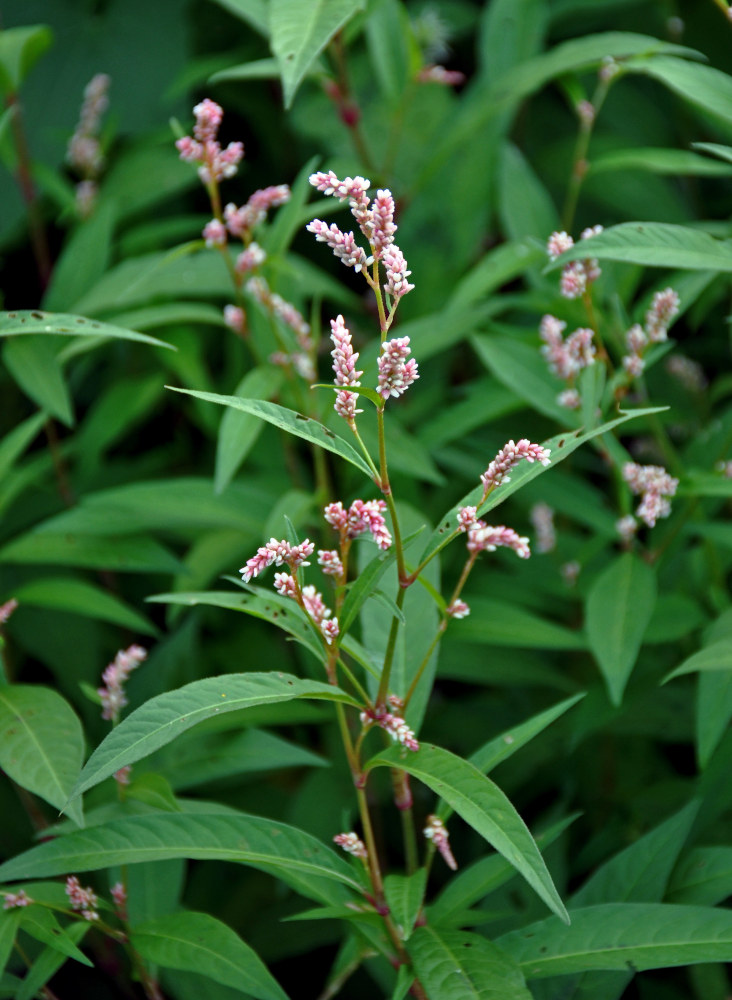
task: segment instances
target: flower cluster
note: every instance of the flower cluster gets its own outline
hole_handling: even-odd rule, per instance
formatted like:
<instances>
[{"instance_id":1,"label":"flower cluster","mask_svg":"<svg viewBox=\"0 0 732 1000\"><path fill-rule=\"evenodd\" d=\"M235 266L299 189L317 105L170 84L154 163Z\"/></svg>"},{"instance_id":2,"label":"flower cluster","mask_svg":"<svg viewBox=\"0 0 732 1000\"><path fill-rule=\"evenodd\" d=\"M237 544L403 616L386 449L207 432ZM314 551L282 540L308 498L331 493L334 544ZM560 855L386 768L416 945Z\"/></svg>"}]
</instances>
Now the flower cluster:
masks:
<instances>
[{"instance_id":1,"label":"flower cluster","mask_svg":"<svg viewBox=\"0 0 732 1000\"><path fill-rule=\"evenodd\" d=\"M0 625L5 624L9 619L18 606L18 602L15 598L11 598L0 606Z\"/></svg>"},{"instance_id":2,"label":"flower cluster","mask_svg":"<svg viewBox=\"0 0 732 1000\"><path fill-rule=\"evenodd\" d=\"M96 690L101 699L103 709L102 718L117 723L121 709L128 703L124 691L124 686L131 672L139 666L147 657L147 651L142 647L133 644L126 650L118 652L113 662L106 667L102 675L104 686Z\"/></svg>"},{"instance_id":3,"label":"flower cluster","mask_svg":"<svg viewBox=\"0 0 732 1000\"><path fill-rule=\"evenodd\" d=\"M332 368L335 374L334 382L336 386L351 387L358 387L363 371L356 369L356 363L360 355L353 351L351 333L345 325L344 317L340 314L335 320L331 320L331 339L334 345L331 355L333 362ZM359 395L344 388L337 393L334 408L337 414L350 422L354 421L357 414L363 411L356 407Z\"/></svg>"},{"instance_id":4,"label":"flower cluster","mask_svg":"<svg viewBox=\"0 0 732 1000\"><path fill-rule=\"evenodd\" d=\"M80 912L84 919L91 921L95 921L99 919L99 915L97 911L98 899L96 895L90 887L83 889L80 884L79 879L75 876L69 876L66 881L66 885L65 890L68 897L71 907L75 911Z\"/></svg>"},{"instance_id":5,"label":"flower cluster","mask_svg":"<svg viewBox=\"0 0 732 1000\"><path fill-rule=\"evenodd\" d=\"M417 362L413 359L406 360L411 351L409 345L409 336L385 341L382 345L382 353L378 360L378 382L377 391L386 401L390 396L399 397L419 377Z\"/></svg>"},{"instance_id":6,"label":"flower cluster","mask_svg":"<svg viewBox=\"0 0 732 1000\"><path fill-rule=\"evenodd\" d=\"M223 109L211 99L205 99L193 108L195 118L194 137L184 136L176 141L176 146L183 161L198 164L198 173L203 183L209 187L223 179L233 177L244 154L244 145L240 142L232 142L223 150L217 139L218 132L223 116Z\"/></svg>"},{"instance_id":7,"label":"flower cluster","mask_svg":"<svg viewBox=\"0 0 732 1000\"><path fill-rule=\"evenodd\" d=\"M643 372L645 365L643 354L652 343L661 343L667 340L668 327L678 312L680 303L678 294L670 287L654 294L650 307L645 314L645 325L635 324L626 332L626 345L628 353L622 359L623 366L631 378L637 377Z\"/></svg>"},{"instance_id":8,"label":"flower cluster","mask_svg":"<svg viewBox=\"0 0 732 1000\"><path fill-rule=\"evenodd\" d=\"M419 751L419 744L414 733L402 717L387 711L383 705L364 710L360 714L360 720L365 727L376 725L385 730L392 739L411 751Z\"/></svg>"},{"instance_id":9,"label":"flower cluster","mask_svg":"<svg viewBox=\"0 0 732 1000\"><path fill-rule=\"evenodd\" d=\"M126 907L127 901L127 892L125 886L122 882L117 882L112 887L110 891L115 906L119 915L123 920L127 920L127 911Z\"/></svg>"},{"instance_id":10,"label":"flower cluster","mask_svg":"<svg viewBox=\"0 0 732 1000\"><path fill-rule=\"evenodd\" d=\"M3 909L6 910L17 908L22 908L26 907L34 902L34 900L26 894L25 890L20 890L16 893L6 893L4 896Z\"/></svg>"},{"instance_id":11,"label":"flower cluster","mask_svg":"<svg viewBox=\"0 0 732 1000\"><path fill-rule=\"evenodd\" d=\"M291 194L289 186L285 184L271 186L255 191L243 206L238 207L233 203L228 203L224 209L224 219L228 232L234 237L240 238L247 243L251 238L253 230L265 219L268 211L272 208L281 206L290 200Z\"/></svg>"},{"instance_id":12,"label":"flower cluster","mask_svg":"<svg viewBox=\"0 0 732 1000\"><path fill-rule=\"evenodd\" d=\"M66 157L68 164L83 178L76 188L76 201L79 212L84 218L90 214L95 202L97 190L97 180L104 167L105 161L99 138L102 117L108 106L108 93L110 78L105 74L96 74L86 86L79 121L71 138L68 143Z\"/></svg>"},{"instance_id":13,"label":"flower cluster","mask_svg":"<svg viewBox=\"0 0 732 1000\"><path fill-rule=\"evenodd\" d=\"M467 548L470 553L475 554L484 551L493 552L499 547L511 548L521 558L529 558L530 554L529 541L527 537L518 535L513 529L502 526L490 526L481 520L476 520L467 531Z\"/></svg>"},{"instance_id":14,"label":"flower cluster","mask_svg":"<svg viewBox=\"0 0 732 1000\"><path fill-rule=\"evenodd\" d=\"M556 547L556 533L554 525L554 511L549 505L543 502L538 502L532 506L529 516L537 536L536 551L543 554L553 551Z\"/></svg>"},{"instance_id":15,"label":"flower cluster","mask_svg":"<svg viewBox=\"0 0 732 1000\"><path fill-rule=\"evenodd\" d=\"M299 311L289 302L276 293L272 292L264 278L258 276L249 278L245 290L271 314L287 326L294 335L298 349L289 353L277 352L269 357L273 363L283 365L292 365L301 377L311 382L315 379L314 346L312 339L310 326ZM231 320L238 320L238 316L231 314ZM250 244L250 248L256 244Z\"/></svg>"},{"instance_id":16,"label":"flower cluster","mask_svg":"<svg viewBox=\"0 0 732 1000\"><path fill-rule=\"evenodd\" d=\"M498 453L481 477L484 488L483 501L492 489L509 482L510 478L507 474L518 462L524 459L530 463L537 461L547 468L550 464L550 450L539 445L531 443L528 439L521 439L516 443L511 438Z\"/></svg>"},{"instance_id":17,"label":"flower cluster","mask_svg":"<svg viewBox=\"0 0 732 1000\"><path fill-rule=\"evenodd\" d=\"M429 815L426 820L426 826L423 831L425 838L432 841L448 866L453 870L457 870L458 865L451 851L449 844L449 836L443 821L434 815Z\"/></svg>"},{"instance_id":18,"label":"flower cluster","mask_svg":"<svg viewBox=\"0 0 732 1000\"><path fill-rule=\"evenodd\" d=\"M445 608L445 614L449 617L457 619L461 619L467 617L470 613L470 609L466 602L460 599L455 599Z\"/></svg>"},{"instance_id":19,"label":"flower cluster","mask_svg":"<svg viewBox=\"0 0 732 1000\"><path fill-rule=\"evenodd\" d=\"M265 546L260 547L255 555L240 569L244 582L248 583L271 565L287 565L289 572L276 573L274 579L275 589L280 595L294 599L318 628L327 644L331 644L339 633L337 618L332 617L332 612L324 603L321 595L312 584L301 588L295 575L299 568L309 566L308 558L314 553L314 544L307 539L297 545L291 545L288 541L272 538Z\"/></svg>"},{"instance_id":20,"label":"flower cluster","mask_svg":"<svg viewBox=\"0 0 732 1000\"><path fill-rule=\"evenodd\" d=\"M701 365L687 356L680 354L672 354L665 362L665 370L673 376L690 392L700 393L706 389L708 383Z\"/></svg>"},{"instance_id":21,"label":"flower cluster","mask_svg":"<svg viewBox=\"0 0 732 1000\"><path fill-rule=\"evenodd\" d=\"M376 261L382 261L385 267L387 280L384 286L386 292L396 302L415 287L407 281L411 272L401 251L394 241L394 235L397 229L394 219L395 206L392 194L388 189L378 190L370 205L368 195L370 181L362 177L339 179L333 171L319 171L310 176L309 181L318 191L342 201L347 201L361 232L370 245L368 253L358 244L353 232L344 232L335 224L329 225L320 219L314 219L306 228L315 235L318 241L325 242L343 263L358 272L364 270Z\"/></svg>"},{"instance_id":22,"label":"flower cluster","mask_svg":"<svg viewBox=\"0 0 732 1000\"><path fill-rule=\"evenodd\" d=\"M559 403L569 408L577 408L580 403L579 395L571 386L579 372L584 368L594 363L596 351L593 341L593 331L588 328L579 328L564 340L563 335L566 323L547 313L541 320L539 332L544 344L540 350L547 362L551 372L569 383L569 388L559 395Z\"/></svg>"},{"instance_id":23,"label":"flower cluster","mask_svg":"<svg viewBox=\"0 0 732 1000\"><path fill-rule=\"evenodd\" d=\"M581 297L585 292L590 284L600 276L601 272L596 258L589 258L572 261L563 268L560 281L561 294L566 298L573 299ZM574 245L574 239L565 231L552 233L547 243L547 253L552 262ZM597 225L585 229L581 234L581 240L587 240L602 232L602 226Z\"/></svg>"},{"instance_id":24,"label":"flower cluster","mask_svg":"<svg viewBox=\"0 0 732 1000\"><path fill-rule=\"evenodd\" d=\"M679 480L669 475L661 466L648 465L644 466L630 462L623 466L623 478L634 494L641 496L641 502L636 511L636 515L650 527L654 526L658 518L666 518L670 513L670 503L667 498L675 495Z\"/></svg>"},{"instance_id":25,"label":"flower cluster","mask_svg":"<svg viewBox=\"0 0 732 1000\"><path fill-rule=\"evenodd\" d=\"M363 859L367 859L367 850L365 845L355 832L344 832L334 836L332 840L346 852L356 857Z\"/></svg>"},{"instance_id":26,"label":"flower cluster","mask_svg":"<svg viewBox=\"0 0 732 1000\"><path fill-rule=\"evenodd\" d=\"M461 71L449 70L441 65L429 65L422 68L418 73L416 77L417 82L424 83L436 83L446 86L458 86L465 82L466 76Z\"/></svg>"},{"instance_id":27,"label":"flower cluster","mask_svg":"<svg viewBox=\"0 0 732 1000\"><path fill-rule=\"evenodd\" d=\"M387 508L386 502L382 500L363 501L357 498L346 511L340 501L329 504L324 509L325 520L340 533L342 542L347 539L351 540L367 532L371 534L378 547L384 551L392 545L392 537L386 525L384 514Z\"/></svg>"}]
</instances>

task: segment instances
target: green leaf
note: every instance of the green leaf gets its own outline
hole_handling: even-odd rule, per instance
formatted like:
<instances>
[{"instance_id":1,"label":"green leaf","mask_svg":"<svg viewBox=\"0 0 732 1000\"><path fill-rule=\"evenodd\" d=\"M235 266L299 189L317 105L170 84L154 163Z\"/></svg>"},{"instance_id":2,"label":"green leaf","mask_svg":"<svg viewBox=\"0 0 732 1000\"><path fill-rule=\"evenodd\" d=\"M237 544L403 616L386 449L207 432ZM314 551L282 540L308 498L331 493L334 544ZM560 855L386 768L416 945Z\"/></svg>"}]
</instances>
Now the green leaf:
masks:
<instances>
[{"instance_id":1,"label":"green leaf","mask_svg":"<svg viewBox=\"0 0 732 1000\"><path fill-rule=\"evenodd\" d=\"M638 656L646 629L651 618L656 598L656 579L653 570L633 553L624 553L613 561L593 583L586 600L586 631L591 650L603 674L613 705L621 704L624 690Z\"/></svg>"},{"instance_id":2,"label":"green leaf","mask_svg":"<svg viewBox=\"0 0 732 1000\"><path fill-rule=\"evenodd\" d=\"M271 0L269 15L272 51L278 61L283 84L285 108L289 108L296 92L306 73L331 39L357 11L363 8L363 0Z\"/></svg>"},{"instance_id":3,"label":"green leaf","mask_svg":"<svg viewBox=\"0 0 732 1000\"><path fill-rule=\"evenodd\" d=\"M530 463L523 461L511 472L510 481L492 492L477 512L480 517L497 506L527 483L553 468L586 442L614 428L631 419L662 411L666 408L652 408L633 411L621 412L621 416L589 431L585 432L579 429L558 434L542 444L551 450L550 467L545 467L538 462ZM456 527L459 508L468 505L478 505L482 495L482 485L478 485L463 497L440 521L428 541L419 561L422 562L446 545L448 541L457 536ZM492 456L487 456L486 467L487 467Z\"/></svg>"},{"instance_id":4,"label":"green leaf","mask_svg":"<svg viewBox=\"0 0 732 1000\"><path fill-rule=\"evenodd\" d=\"M700 673L698 680L696 712L696 731L697 753L700 769L705 769L726 731L732 718L732 666L724 672Z\"/></svg>"},{"instance_id":5,"label":"green leaf","mask_svg":"<svg viewBox=\"0 0 732 1000\"><path fill-rule=\"evenodd\" d=\"M553 917L499 937L496 943L516 961L529 979L568 974L594 969L641 971L714 961L730 961L732 957L732 912L713 908L665 904L617 903L593 906L571 911L572 923L568 928Z\"/></svg>"},{"instance_id":6,"label":"green leaf","mask_svg":"<svg viewBox=\"0 0 732 1000\"><path fill-rule=\"evenodd\" d=\"M532 1000L520 968L507 954L490 941L476 934L458 931L438 931L431 927L418 927L406 946L417 977L431 999L438 1000Z\"/></svg>"},{"instance_id":7,"label":"green leaf","mask_svg":"<svg viewBox=\"0 0 732 1000\"><path fill-rule=\"evenodd\" d=\"M546 253L543 246L536 246L533 241L524 240L504 243L488 251L458 283L449 301L448 310L452 309L453 313L461 310L463 315L469 317L468 308L488 296L506 283L524 273L532 266L546 264ZM474 320L469 332L473 331L478 324Z\"/></svg>"},{"instance_id":8,"label":"green leaf","mask_svg":"<svg viewBox=\"0 0 732 1000\"><path fill-rule=\"evenodd\" d=\"M410 26L407 12L404 6L396 0L382 0L378 4L372 5L366 23L366 34L371 69L383 95L392 104L404 98L404 92L408 82L410 69L410 55L409 44Z\"/></svg>"},{"instance_id":9,"label":"green leaf","mask_svg":"<svg viewBox=\"0 0 732 1000\"><path fill-rule=\"evenodd\" d=\"M589 167L588 176L620 170L635 170L673 176L729 176L732 172L732 168L685 150L655 147L635 147L631 148L611 150L594 158ZM694 144L696 148L714 144Z\"/></svg>"},{"instance_id":10,"label":"green leaf","mask_svg":"<svg viewBox=\"0 0 732 1000\"><path fill-rule=\"evenodd\" d=\"M572 908L608 902L658 902L664 897L669 877L692 826L699 809L699 800L692 800L685 807L601 865L571 898Z\"/></svg>"},{"instance_id":11,"label":"green leaf","mask_svg":"<svg viewBox=\"0 0 732 1000\"><path fill-rule=\"evenodd\" d=\"M194 912L178 912L136 926L130 936L131 944L144 960L164 967L198 972L217 982L233 987L260 1000L287 1000L286 995L256 953L226 924L207 914Z\"/></svg>"},{"instance_id":12,"label":"green leaf","mask_svg":"<svg viewBox=\"0 0 732 1000\"><path fill-rule=\"evenodd\" d=\"M682 859L674 873L669 887L668 896L671 902L675 903L701 905L714 905L723 902L732 892L732 847L727 846L695 847Z\"/></svg>"},{"instance_id":13,"label":"green leaf","mask_svg":"<svg viewBox=\"0 0 732 1000\"><path fill-rule=\"evenodd\" d=\"M75 304L103 275L109 266L116 219L115 205L111 202L106 201L97 207L91 216L80 224L67 243L53 269L51 281L43 299L43 310L54 312L73 308Z\"/></svg>"},{"instance_id":14,"label":"green leaf","mask_svg":"<svg viewBox=\"0 0 732 1000\"><path fill-rule=\"evenodd\" d=\"M489 371L505 386L515 392L518 397L537 411L563 424L573 419L571 413L556 401L562 386L558 379L551 375L538 349L520 341L497 335L477 335L470 340L479 357Z\"/></svg>"},{"instance_id":15,"label":"green leaf","mask_svg":"<svg viewBox=\"0 0 732 1000\"><path fill-rule=\"evenodd\" d=\"M0 563L22 564L27 565L40 564L63 565L121 572L141 572L174 573L181 572L184 566L173 554L149 536L103 537L65 533L54 534L30 532L11 541L0 549Z\"/></svg>"},{"instance_id":16,"label":"green leaf","mask_svg":"<svg viewBox=\"0 0 732 1000\"><path fill-rule=\"evenodd\" d=\"M360 891L349 864L313 836L286 824L246 814L197 811L193 813L174 813L146 815L117 819L110 825L99 825L40 844L0 866L0 881L11 881L102 869L112 866L183 857L200 860L230 861L249 865L271 873L299 887L308 880L329 879Z\"/></svg>"},{"instance_id":17,"label":"green leaf","mask_svg":"<svg viewBox=\"0 0 732 1000\"><path fill-rule=\"evenodd\" d=\"M640 63L633 61L628 65L631 71L642 73L660 82L687 101L695 105L706 114L716 115L728 124L732 123L732 79L728 74L710 66L671 57L659 57Z\"/></svg>"},{"instance_id":18,"label":"green leaf","mask_svg":"<svg viewBox=\"0 0 732 1000\"><path fill-rule=\"evenodd\" d=\"M28 605L55 609L107 622L148 635L157 635L157 629L141 614L110 593L82 580L71 577L48 577L28 582L15 589L14 594L18 601Z\"/></svg>"},{"instance_id":19,"label":"green leaf","mask_svg":"<svg viewBox=\"0 0 732 1000\"><path fill-rule=\"evenodd\" d=\"M14 995L14 1000L31 1000L42 991L42 987L46 985L64 963L67 956L49 944L33 962L24 978L20 987ZM79 945L90 928L91 924L82 920L68 925L64 930L66 937L72 941L74 945Z\"/></svg>"},{"instance_id":20,"label":"green leaf","mask_svg":"<svg viewBox=\"0 0 732 1000\"><path fill-rule=\"evenodd\" d=\"M732 667L732 637L715 642L693 654L684 661L664 678L664 683L680 675L701 671L729 671Z\"/></svg>"},{"instance_id":21,"label":"green leaf","mask_svg":"<svg viewBox=\"0 0 732 1000\"><path fill-rule=\"evenodd\" d=\"M395 546L386 552L381 552L375 556L360 571L357 578L349 588L339 616L339 625L341 633L345 635L358 614L363 604L376 589L384 573L388 567L396 558Z\"/></svg>"},{"instance_id":22,"label":"green leaf","mask_svg":"<svg viewBox=\"0 0 732 1000\"><path fill-rule=\"evenodd\" d=\"M166 386L171 390L251 414L324 449L339 455L362 471L371 479L372 474L366 462L350 443L317 421L277 404L256 399L248 399Z\"/></svg>"},{"instance_id":23,"label":"green leaf","mask_svg":"<svg viewBox=\"0 0 732 1000\"><path fill-rule=\"evenodd\" d=\"M512 879L516 873L512 865L499 855L491 854L464 868L448 882L436 901L428 909L429 924L446 924L458 921L462 923L462 915L468 908ZM542 847L549 846L582 814L575 813L562 819L536 836L536 843Z\"/></svg>"},{"instance_id":24,"label":"green leaf","mask_svg":"<svg viewBox=\"0 0 732 1000\"><path fill-rule=\"evenodd\" d=\"M31 905L22 910L20 926L26 933L64 955L73 959L89 967L93 967L94 963L83 954L61 926L52 911L39 905Z\"/></svg>"},{"instance_id":25,"label":"green leaf","mask_svg":"<svg viewBox=\"0 0 732 1000\"><path fill-rule=\"evenodd\" d=\"M715 143L703 142L695 142L691 144L695 148L716 156L732 164L732 147Z\"/></svg>"},{"instance_id":26,"label":"green leaf","mask_svg":"<svg viewBox=\"0 0 732 1000\"><path fill-rule=\"evenodd\" d=\"M228 81L236 81L258 79L277 79L280 75L279 62L273 58L262 58L226 68L211 75L208 82L212 84Z\"/></svg>"},{"instance_id":27,"label":"green leaf","mask_svg":"<svg viewBox=\"0 0 732 1000\"><path fill-rule=\"evenodd\" d=\"M548 272L562 266L572 260L585 258L589 255L602 260L612 260L654 267L671 267L686 270L732 271L732 241L716 239L702 230L679 225L653 222L631 222L610 227L587 240L581 240L545 268Z\"/></svg>"},{"instance_id":28,"label":"green leaf","mask_svg":"<svg viewBox=\"0 0 732 1000\"><path fill-rule=\"evenodd\" d=\"M548 234L559 229L559 214L549 194L543 184L519 149L511 143L505 143L501 149L498 178L500 187L499 206L504 228L509 238L517 241L531 235L545 242Z\"/></svg>"},{"instance_id":29,"label":"green leaf","mask_svg":"<svg viewBox=\"0 0 732 1000\"><path fill-rule=\"evenodd\" d=\"M312 623L290 598L282 598L276 593L257 588L257 592L244 594L231 591L220 591L188 592L160 594L147 599L152 602L188 606L211 606L240 611L269 622L286 632L311 651L316 658L321 661L321 648L315 637Z\"/></svg>"},{"instance_id":30,"label":"green leaf","mask_svg":"<svg viewBox=\"0 0 732 1000\"><path fill-rule=\"evenodd\" d=\"M53 42L52 30L44 24L3 29L0 33L0 87L6 96L17 92L37 60L49 49Z\"/></svg>"},{"instance_id":31,"label":"green leaf","mask_svg":"<svg viewBox=\"0 0 732 1000\"><path fill-rule=\"evenodd\" d=\"M464 621L459 622L454 628L453 640L458 641L480 642L501 646L512 646L525 648L562 649L585 649L587 644L584 636L578 632L542 618L523 608L509 602L474 596L466 592L465 597L471 609L470 616Z\"/></svg>"},{"instance_id":32,"label":"green leaf","mask_svg":"<svg viewBox=\"0 0 732 1000\"><path fill-rule=\"evenodd\" d=\"M284 702L302 698L326 700L358 706L358 701L336 687L322 682L305 680L283 673L265 673L232 674L195 681L177 690L166 692L147 701L122 721L105 739L91 756L69 798L73 799L123 767L143 758L171 741L180 734L205 719L229 712L264 704Z\"/></svg>"},{"instance_id":33,"label":"green leaf","mask_svg":"<svg viewBox=\"0 0 732 1000\"><path fill-rule=\"evenodd\" d=\"M16 935L20 921L21 914L21 910L17 908L8 910L0 909L0 973L4 972L6 966L14 945Z\"/></svg>"},{"instance_id":34,"label":"green leaf","mask_svg":"<svg viewBox=\"0 0 732 1000\"><path fill-rule=\"evenodd\" d=\"M395 874L387 875L384 880L384 890L387 904L403 940L408 940L411 934L423 901L427 878L426 868L421 868L409 875L401 875Z\"/></svg>"},{"instance_id":35,"label":"green leaf","mask_svg":"<svg viewBox=\"0 0 732 1000\"><path fill-rule=\"evenodd\" d=\"M0 480L4 478L18 459L38 434L46 421L46 414L41 412L33 415L20 423L7 433L0 443Z\"/></svg>"},{"instance_id":36,"label":"green leaf","mask_svg":"<svg viewBox=\"0 0 732 1000\"><path fill-rule=\"evenodd\" d=\"M225 328L222 310L206 303L177 301L118 313L109 317L109 322L131 330L140 331L162 327L193 323Z\"/></svg>"},{"instance_id":37,"label":"green leaf","mask_svg":"<svg viewBox=\"0 0 732 1000\"><path fill-rule=\"evenodd\" d=\"M244 21L266 38L269 34L269 21L267 0L215 0L219 5Z\"/></svg>"},{"instance_id":38,"label":"green leaf","mask_svg":"<svg viewBox=\"0 0 732 1000\"><path fill-rule=\"evenodd\" d=\"M58 808L62 808L80 772L84 751L84 737L79 719L64 698L53 690L35 685L5 685L0 688L0 765L12 780ZM79 825L83 825L80 802L75 804L69 815Z\"/></svg>"},{"instance_id":39,"label":"green leaf","mask_svg":"<svg viewBox=\"0 0 732 1000\"><path fill-rule=\"evenodd\" d=\"M257 440L263 427L261 420L254 414L227 408L222 417L217 440L215 473L214 480L216 493L221 493L228 485L238 470L241 464ZM282 381L282 373L272 366L253 368L240 382L235 389L236 395L256 399L268 399L278 391Z\"/></svg>"},{"instance_id":40,"label":"green leaf","mask_svg":"<svg viewBox=\"0 0 732 1000\"><path fill-rule=\"evenodd\" d=\"M401 747L395 746L371 759L365 767L365 772L377 766L397 767L415 776L442 798L471 826L513 865L551 909L566 920L566 912L541 855L527 827L504 793L472 764L444 749L431 745L422 745L419 751L406 753Z\"/></svg>"},{"instance_id":41,"label":"green leaf","mask_svg":"<svg viewBox=\"0 0 732 1000\"><path fill-rule=\"evenodd\" d=\"M70 428L74 423L74 413L70 394L58 356L58 346L53 344L43 337L38 336L6 341L2 351L3 361L18 385L39 408L56 417Z\"/></svg>"},{"instance_id":42,"label":"green leaf","mask_svg":"<svg viewBox=\"0 0 732 1000\"><path fill-rule=\"evenodd\" d=\"M174 349L170 344L147 335L111 324L87 318L83 316L60 313L50 313L37 310L23 310L0 313L0 337L12 337L20 335L43 334L121 339L145 343L153 346Z\"/></svg>"}]
</instances>

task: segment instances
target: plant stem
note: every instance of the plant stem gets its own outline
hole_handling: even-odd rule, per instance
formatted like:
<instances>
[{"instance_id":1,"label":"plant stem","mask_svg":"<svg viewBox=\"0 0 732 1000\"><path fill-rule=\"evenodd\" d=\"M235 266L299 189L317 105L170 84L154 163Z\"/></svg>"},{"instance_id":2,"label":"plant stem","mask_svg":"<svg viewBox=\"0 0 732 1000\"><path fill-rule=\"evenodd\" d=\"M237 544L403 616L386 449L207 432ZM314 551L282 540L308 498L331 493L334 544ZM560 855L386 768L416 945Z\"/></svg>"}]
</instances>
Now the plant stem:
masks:
<instances>
[{"instance_id":1,"label":"plant stem","mask_svg":"<svg viewBox=\"0 0 732 1000\"><path fill-rule=\"evenodd\" d=\"M568 233L571 229L573 224L581 188L588 170L587 155L594 124L606 97L610 86L611 77L604 79L601 75L591 102L593 112L592 116L580 116L579 128L573 156L572 164L566 198L562 213L562 226Z\"/></svg>"},{"instance_id":2,"label":"plant stem","mask_svg":"<svg viewBox=\"0 0 732 1000\"><path fill-rule=\"evenodd\" d=\"M14 92L8 95L5 103L10 111L11 130L18 159L17 170L17 179L28 214L30 239L42 290L46 290L51 274L52 266L45 229L38 208L38 201L31 173L31 158L22 121L22 113L18 94Z\"/></svg>"},{"instance_id":3,"label":"plant stem","mask_svg":"<svg viewBox=\"0 0 732 1000\"><path fill-rule=\"evenodd\" d=\"M400 624L398 617L393 616L386 648L380 683L376 699L376 705L383 705L389 690L390 676L392 667L397 635ZM404 588L400 587L396 600L397 607L401 610L403 605L406 592Z\"/></svg>"}]
</instances>

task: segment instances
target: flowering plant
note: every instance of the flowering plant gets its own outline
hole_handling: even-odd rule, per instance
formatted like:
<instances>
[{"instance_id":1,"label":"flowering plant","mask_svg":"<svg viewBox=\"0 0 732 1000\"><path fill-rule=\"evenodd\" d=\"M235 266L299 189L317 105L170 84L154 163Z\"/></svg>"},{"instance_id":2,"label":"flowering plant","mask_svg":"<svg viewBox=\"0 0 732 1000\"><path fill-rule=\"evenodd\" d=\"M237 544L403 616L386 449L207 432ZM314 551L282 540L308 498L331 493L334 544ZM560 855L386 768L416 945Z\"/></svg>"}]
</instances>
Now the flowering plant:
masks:
<instances>
[{"instance_id":1,"label":"flowering plant","mask_svg":"<svg viewBox=\"0 0 732 1000\"><path fill-rule=\"evenodd\" d=\"M729 176L729 150L708 122L712 113L729 126L729 78L678 44L678 24L644 35L626 29L566 38L565 4L498 0L486 5L271 3L224 5L215 17L239 17L253 63L224 72L195 106L190 130L173 120L177 140L125 140L125 83L92 68L61 175L42 197L19 115L14 118L16 165L43 297L9 298L0 320L7 397L19 418L0 441L0 649L4 671L0 688L0 799L16 822L0 868L0 993L48 997L110 988L156 1000L361 996L455 1000L471 997L722 1000L732 951L727 844L730 696L729 538L730 420L719 339L730 264L723 223L691 224L698 205L721 216L712 185ZM11 108L49 32L14 28L0 38L0 80ZM637 148L626 109L642 114L648 81L666 88L665 146ZM675 111L679 94L704 111L695 125L714 159L672 147L688 140ZM688 169L700 184L688 201L669 195L668 175ZM276 72L289 113L281 116L260 76ZM596 3L573 0L573 12L598 20ZM622 176L642 172L644 198Z\"/></svg>"}]
</instances>

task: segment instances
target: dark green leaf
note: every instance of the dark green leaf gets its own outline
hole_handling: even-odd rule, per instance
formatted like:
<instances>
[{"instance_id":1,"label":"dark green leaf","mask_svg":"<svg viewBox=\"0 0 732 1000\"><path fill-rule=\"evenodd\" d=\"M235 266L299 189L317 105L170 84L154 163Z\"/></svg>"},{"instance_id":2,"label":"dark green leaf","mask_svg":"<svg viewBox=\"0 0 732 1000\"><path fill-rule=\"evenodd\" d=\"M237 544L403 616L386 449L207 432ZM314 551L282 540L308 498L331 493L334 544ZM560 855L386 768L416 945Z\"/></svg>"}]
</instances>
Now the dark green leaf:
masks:
<instances>
[{"instance_id":1,"label":"dark green leaf","mask_svg":"<svg viewBox=\"0 0 732 1000\"><path fill-rule=\"evenodd\" d=\"M150 336L107 323L76 315L26 310L0 313L0 337L12 337L20 335L43 334L66 336L70 335L97 338L110 338L134 341L171 349L171 345Z\"/></svg>"},{"instance_id":2,"label":"dark green leaf","mask_svg":"<svg viewBox=\"0 0 732 1000\"><path fill-rule=\"evenodd\" d=\"M457 931L438 931L431 927L419 927L406 945L417 977L431 999L438 1000L532 1000L520 968L511 958L492 942L475 934Z\"/></svg>"},{"instance_id":3,"label":"dark green leaf","mask_svg":"<svg viewBox=\"0 0 732 1000\"><path fill-rule=\"evenodd\" d=\"M422 905L427 879L426 869L421 868L409 875L387 875L384 880L384 890L387 904L403 940L408 940L413 930L415 921Z\"/></svg>"},{"instance_id":4,"label":"dark green leaf","mask_svg":"<svg viewBox=\"0 0 732 1000\"><path fill-rule=\"evenodd\" d=\"M38 607L51 608L107 622L148 635L157 635L157 629L141 614L110 593L82 580L71 577L47 577L23 584L15 590L15 597L24 604Z\"/></svg>"},{"instance_id":5,"label":"dark green leaf","mask_svg":"<svg viewBox=\"0 0 732 1000\"><path fill-rule=\"evenodd\" d=\"M631 222L612 226L587 240L582 240L546 267L551 271L575 259L582 259L590 255L598 259L619 261L651 267L670 267L684 269L732 272L732 242L718 240L702 230L679 225L653 222Z\"/></svg>"}]
</instances>

